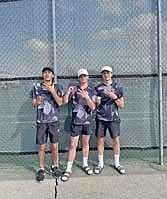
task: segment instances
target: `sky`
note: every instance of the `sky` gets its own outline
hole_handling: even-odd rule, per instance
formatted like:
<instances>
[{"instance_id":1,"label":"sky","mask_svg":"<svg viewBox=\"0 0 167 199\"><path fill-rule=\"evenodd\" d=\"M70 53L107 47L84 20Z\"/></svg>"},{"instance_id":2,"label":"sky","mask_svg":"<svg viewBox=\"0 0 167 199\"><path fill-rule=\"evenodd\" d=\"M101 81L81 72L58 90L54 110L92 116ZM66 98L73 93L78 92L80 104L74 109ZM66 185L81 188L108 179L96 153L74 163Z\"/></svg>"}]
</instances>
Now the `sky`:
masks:
<instances>
[{"instance_id":1,"label":"sky","mask_svg":"<svg viewBox=\"0 0 167 199\"><path fill-rule=\"evenodd\" d=\"M56 0L55 22L56 26L56 62L55 69L59 75L75 75L77 69L81 67L87 68L91 74L98 74L102 65L112 65L115 74L125 74L152 73L156 72L156 54L157 50L156 45L157 38L156 37L157 26L156 21L156 0ZM20 77L24 76L28 77L41 75L42 66L49 66L53 65L53 44L52 21L52 5L51 0L21 0L23 1L9 2L5 3L0 1L0 76L16 76ZM162 0L162 15L163 41L163 51L165 56L167 47L165 34L167 34L167 2ZM167 59L164 55L163 60L165 66Z\"/></svg>"}]
</instances>

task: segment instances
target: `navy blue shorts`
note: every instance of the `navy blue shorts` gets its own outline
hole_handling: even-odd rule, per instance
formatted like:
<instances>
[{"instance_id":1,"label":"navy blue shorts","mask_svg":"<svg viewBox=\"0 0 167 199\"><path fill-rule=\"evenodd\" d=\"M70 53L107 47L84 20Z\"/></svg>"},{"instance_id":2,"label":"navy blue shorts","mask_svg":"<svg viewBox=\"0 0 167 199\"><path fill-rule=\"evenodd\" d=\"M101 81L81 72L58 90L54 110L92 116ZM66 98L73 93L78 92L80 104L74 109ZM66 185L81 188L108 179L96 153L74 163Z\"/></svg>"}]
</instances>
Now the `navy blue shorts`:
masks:
<instances>
[{"instance_id":1,"label":"navy blue shorts","mask_svg":"<svg viewBox=\"0 0 167 199\"><path fill-rule=\"evenodd\" d=\"M59 122L55 122L53 123L37 123L37 127L36 140L36 144L40 144L39 145L47 143L48 136L49 136L50 142L51 143L58 143L59 139Z\"/></svg>"},{"instance_id":2,"label":"navy blue shorts","mask_svg":"<svg viewBox=\"0 0 167 199\"><path fill-rule=\"evenodd\" d=\"M73 137L81 135L91 135L92 133L91 129L91 125L90 124L84 125L78 125L72 124L71 129L71 136Z\"/></svg>"},{"instance_id":3,"label":"navy blue shorts","mask_svg":"<svg viewBox=\"0 0 167 199\"><path fill-rule=\"evenodd\" d=\"M96 123L96 137L105 137L106 135L107 129L112 139L116 138L116 137L120 136L120 121L106 121L98 120L97 118Z\"/></svg>"}]
</instances>

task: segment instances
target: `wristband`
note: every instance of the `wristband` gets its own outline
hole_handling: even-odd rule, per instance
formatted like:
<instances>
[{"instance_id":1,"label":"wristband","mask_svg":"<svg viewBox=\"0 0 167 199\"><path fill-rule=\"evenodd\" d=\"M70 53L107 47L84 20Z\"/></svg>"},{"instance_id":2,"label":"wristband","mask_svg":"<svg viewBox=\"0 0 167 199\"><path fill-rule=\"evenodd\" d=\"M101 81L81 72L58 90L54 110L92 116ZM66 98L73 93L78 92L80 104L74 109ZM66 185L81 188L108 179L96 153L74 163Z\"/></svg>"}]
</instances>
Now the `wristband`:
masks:
<instances>
[{"instance_id":1,"label":"wristband","mask_svg":"<svg viewBox=\"0 0 167 199\"><path fill-rule=\"evenodd\" d=\"M115 101L119 99L118 97L112 100L114 100Z\"/></svg>"}]
</instances>

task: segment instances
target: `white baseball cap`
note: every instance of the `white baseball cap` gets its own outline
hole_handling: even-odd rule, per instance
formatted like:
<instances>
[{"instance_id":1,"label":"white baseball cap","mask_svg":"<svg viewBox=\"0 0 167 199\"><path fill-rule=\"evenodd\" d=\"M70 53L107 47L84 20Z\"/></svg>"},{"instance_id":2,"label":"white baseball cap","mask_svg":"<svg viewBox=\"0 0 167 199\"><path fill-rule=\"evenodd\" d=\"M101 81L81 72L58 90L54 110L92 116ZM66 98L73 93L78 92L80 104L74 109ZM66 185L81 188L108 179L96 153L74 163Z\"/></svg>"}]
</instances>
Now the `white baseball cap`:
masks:
<instances>
[{"instance_id":1,"label":"white baseball cap","mask_svg":"<svg viewBox=\"0 0 167 199\"><path fill-rule=\"evenodd\" d=\"M108 66L103 66L105 67L102 67L100 72L102 73L104 71L108 71L112 73L112 67Z\"/></svg>"},{"instance_id":2,"label":"white baseball cap","mask_svg":"<svg viewBox=\"0 0 167 199\"><path fill-rule=\"evenodd\" d=\"M77 73L79 78L80 75L89 75L87 70L82 68L80 69L79 69Z\"/></svg>"}]
</instances>

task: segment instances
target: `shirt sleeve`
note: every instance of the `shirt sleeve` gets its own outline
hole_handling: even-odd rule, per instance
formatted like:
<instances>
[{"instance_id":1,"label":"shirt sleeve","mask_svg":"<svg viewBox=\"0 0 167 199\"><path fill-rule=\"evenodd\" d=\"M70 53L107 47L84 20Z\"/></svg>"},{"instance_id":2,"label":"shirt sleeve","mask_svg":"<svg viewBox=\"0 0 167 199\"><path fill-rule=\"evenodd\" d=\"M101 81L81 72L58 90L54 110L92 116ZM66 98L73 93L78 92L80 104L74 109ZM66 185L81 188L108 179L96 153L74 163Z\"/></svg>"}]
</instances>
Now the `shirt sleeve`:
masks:
<instances>
[{"instance_id":1,"label":"shirt sleeve","mask_svg":"<svg viewBox=\"0 0 167 199\"><path fill-rule=\"evenodd\" d=\"M59 85L56 86L58 96L60 97L64 96L64 94L63 87Z\"/></svg>"},{"instance_id":2,"label":"shirt sleeve","mask_svg":"<svg viewBox=\"0 0 167 199\"><path fill-rule=\"evenodd\" d=\"M123 88L121 87L119 87L118 94L118 98L122 98L123 96Z\"/></svg>"},{"instance_id":3,"label":"shirt sleeve","mask_svg":"<svg viewBox=\"0 0 167 199\"><path fill-rule=\"evenodd\" d=\"M30 98L32 99L36 99L37 98L35 85L34 84L30 92Z\"/></svg>"},{"instance_id":4,"label":"shirt sleeve","mask_svg":"<svg viewBox=\"0 0 167 199\"><path fill-rule=\"evenodd\" d=\"M97 96L97 93L94 87L92 90L91 96L92 94L91 98L94 102L95 101Z\"/></svg>"}]
</instances>

